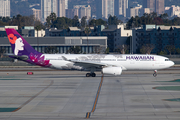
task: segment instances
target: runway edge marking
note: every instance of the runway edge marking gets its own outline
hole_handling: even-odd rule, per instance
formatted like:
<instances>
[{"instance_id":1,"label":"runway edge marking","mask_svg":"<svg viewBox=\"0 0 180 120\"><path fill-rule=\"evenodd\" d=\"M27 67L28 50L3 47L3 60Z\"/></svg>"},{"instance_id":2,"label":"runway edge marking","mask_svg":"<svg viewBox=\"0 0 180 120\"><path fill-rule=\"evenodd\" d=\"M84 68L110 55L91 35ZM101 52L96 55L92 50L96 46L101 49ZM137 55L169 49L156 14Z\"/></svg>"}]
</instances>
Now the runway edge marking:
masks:
<instances>
[{"instance_id":1,"label":"runway edge marking","mask_svg":"<svg viewBox=\"0 0 180 120\"><path fill-rule=\"evenodd\" d=\"M98 100L100 92L102 86L103 80L104 75L102 74L101 78L101 82L100 82L96 96L93 106L92 110L90 111L92 112L87 112L86 115L86 119L89 119L91 115L91 113L93 113L95 111Z\"/></svg>"}]
</instances>

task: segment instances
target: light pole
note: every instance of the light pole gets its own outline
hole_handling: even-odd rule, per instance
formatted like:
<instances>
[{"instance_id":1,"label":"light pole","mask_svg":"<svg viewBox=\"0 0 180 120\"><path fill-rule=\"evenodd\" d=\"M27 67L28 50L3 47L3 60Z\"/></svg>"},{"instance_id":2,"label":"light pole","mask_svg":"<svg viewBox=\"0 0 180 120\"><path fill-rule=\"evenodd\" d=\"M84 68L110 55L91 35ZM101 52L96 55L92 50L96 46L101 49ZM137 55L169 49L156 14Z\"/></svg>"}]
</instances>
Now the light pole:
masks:
<instances>
[{"instance_id":1,"label":"light pole","mask_svg":"<svg viewBox=\"0 0 180 120\"><path fill-rule=\"evenodd\" d=\"M85 33L87 36L87 47L89 50L88 45L88 36L91 32L90 28L86 27L85 29ZM87 53L89 51L88 49Z\"/></svg>"}]
</instances>

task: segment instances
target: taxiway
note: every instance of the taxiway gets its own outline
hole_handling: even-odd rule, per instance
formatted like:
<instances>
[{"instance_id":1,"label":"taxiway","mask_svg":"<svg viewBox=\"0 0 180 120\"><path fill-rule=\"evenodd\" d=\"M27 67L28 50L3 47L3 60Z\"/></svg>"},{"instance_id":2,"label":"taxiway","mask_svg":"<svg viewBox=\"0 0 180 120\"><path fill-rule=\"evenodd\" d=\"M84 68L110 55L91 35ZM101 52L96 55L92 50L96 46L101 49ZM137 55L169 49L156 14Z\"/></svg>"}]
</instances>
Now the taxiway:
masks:
<instances>
[{"instance_id":1,"label":"taxiway","mask_svg":"<svg viewBox=\"0 0 180 120\"><path fill-rule=\"evenodd\" d=\"M178 70L164 71L160 71L157 77L152 76L152 71L137 72L135 71L124 72L121 76L109 76L105 75L103 78L99 71L96 78L89 77L85 77L86 72L76 71L49 71L44 69L42 70L36 71L20 68L18 68L23 70L10 71L6 70L0 72L0 119L5 120L31 120L29 119L37 120L59 120L57 119L72 120L87 119L87 113L90 113L88 117L89 119L104 120L104 119L111 120L172 120L180 120L180 100L179 102L180 94L180 81L179 83L180 76ZM25 74L30 70L35 73L32 75ZM96 109L92 112L94 105ZM96 99L98 100L95 105ZM97 95L99 89L99 94Z\"/></svg>"}]
</instances>

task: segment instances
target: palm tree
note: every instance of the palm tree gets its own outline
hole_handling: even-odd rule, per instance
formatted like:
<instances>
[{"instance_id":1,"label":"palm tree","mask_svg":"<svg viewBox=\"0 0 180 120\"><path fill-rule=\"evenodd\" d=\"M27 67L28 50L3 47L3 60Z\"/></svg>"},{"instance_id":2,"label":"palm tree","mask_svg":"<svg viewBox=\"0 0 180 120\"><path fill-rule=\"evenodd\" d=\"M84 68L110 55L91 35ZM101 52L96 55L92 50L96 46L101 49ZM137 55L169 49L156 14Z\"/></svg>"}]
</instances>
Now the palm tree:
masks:
<instances>
[{"instance_id":1,"label":"palm tree","mask_svg":"<svg viewBox=\"0 0 180 120\"><path fill-rule=\"evenodd\" d=\"M55 13L51 13L46 19L46 24L48 28L53 27L54 27L54 22L57 18L56 14Z\"/></svg>"},{"instance_id":2,"label":"palm tree","mask_svg":"<svg viewBox=\"0 0 180 120\"><path fill-rule=\"evenodd\" d=\"M87 36L87 47L88 45L88 36L91 32L90 28L88 27L86 27L84 31Z\"/></svg>"},{"instance_id":3,"label":"palm tree","mask_svg":"<svg viewBox=\"0 0 180 120\"><path fill-rule=\"evenodd\" d=\"M39 46L38 35L38 31L41 30L41 26L40 25L36 25L38 26L35 26L35 30L37 31L37 41L38 49L37 47L38 50L36 51L39 51Z\"/></svg>"}]
</instances>

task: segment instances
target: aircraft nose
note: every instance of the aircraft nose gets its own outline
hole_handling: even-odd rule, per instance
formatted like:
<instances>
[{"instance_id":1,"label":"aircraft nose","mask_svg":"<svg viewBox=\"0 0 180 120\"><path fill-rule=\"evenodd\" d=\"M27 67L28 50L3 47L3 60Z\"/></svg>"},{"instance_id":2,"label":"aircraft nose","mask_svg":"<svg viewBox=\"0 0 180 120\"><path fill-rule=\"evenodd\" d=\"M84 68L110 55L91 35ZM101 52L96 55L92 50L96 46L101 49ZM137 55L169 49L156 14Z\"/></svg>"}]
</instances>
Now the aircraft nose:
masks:
<instances>
[{"instance_id":1,"label":"aircraft nose","mask_svg":"<svg viewBox=\"0 0 180 120\"><path fill-rule=\"evenodd\" d=\"M173 66L175 63L172 61L170 61L170 65Z\"/></svg>"}]
</instances>

